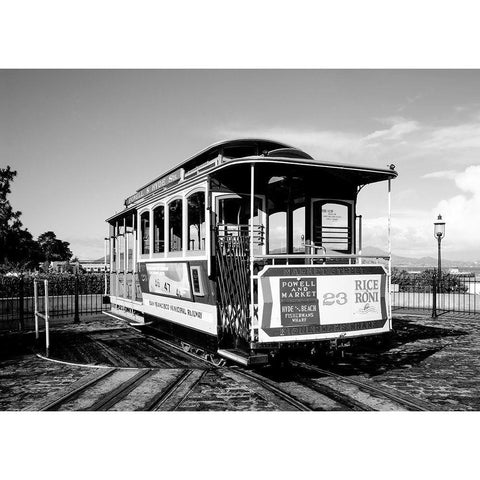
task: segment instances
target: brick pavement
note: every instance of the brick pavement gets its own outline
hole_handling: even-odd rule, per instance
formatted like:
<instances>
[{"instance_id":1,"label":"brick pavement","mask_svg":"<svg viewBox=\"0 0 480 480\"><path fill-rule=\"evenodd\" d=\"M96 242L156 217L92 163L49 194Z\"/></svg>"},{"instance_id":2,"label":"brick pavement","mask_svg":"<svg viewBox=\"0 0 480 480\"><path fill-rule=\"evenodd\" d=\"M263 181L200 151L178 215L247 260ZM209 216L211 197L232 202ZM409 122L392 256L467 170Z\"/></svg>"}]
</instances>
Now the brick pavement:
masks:
<instances>
[{"instance_id":1,"label":"brick pavement","mask_svg":"<svg viewBox=\"0 0 480 480\"><path fill-rule=\"evenodd\" d=\"M407 393L434 404L440 410L480 410L480 317L445 315L432 320L428 315L397 315L393 318L395 331L390 347L375 351L358 351L349 356L345 366L338 360L336 367L337 371L365 381L372 381ZM355 363L355 369L350 365Z\"/></svg>"},{"instance_id":2,"label":"brick pavement","mask_svg":"<svg viewBox=\"0 0 480 480\"><path fill-rule=\"evenodd\" d=\"M446 315L435 319L419 315L411 316L396 314L394 320L394 333L389 341L378 345L374 342L362 344L350 351L344 359L334 359L328 366L342 373L364 381L374 382L402 391L434 404L441 410L480 410L480 318L462 316L458 318ZM17 354L4 349L0 364L0 410L21 410L32 405L44 396L60 390L93 371L91 368L59 364L40 359L29 351L26 345L32 339L31 335L8 337L0 335L0 344L15 338ZM276 406L221 373L213 371L205 375L195 392L183 403L181 409L246 410L276 410ZM109 317L100 316L87 322L59 327L64 330L86 332L126 327L124 323ZM22 337L26 344L22 346Z\"/></svg>"}]
</instances>

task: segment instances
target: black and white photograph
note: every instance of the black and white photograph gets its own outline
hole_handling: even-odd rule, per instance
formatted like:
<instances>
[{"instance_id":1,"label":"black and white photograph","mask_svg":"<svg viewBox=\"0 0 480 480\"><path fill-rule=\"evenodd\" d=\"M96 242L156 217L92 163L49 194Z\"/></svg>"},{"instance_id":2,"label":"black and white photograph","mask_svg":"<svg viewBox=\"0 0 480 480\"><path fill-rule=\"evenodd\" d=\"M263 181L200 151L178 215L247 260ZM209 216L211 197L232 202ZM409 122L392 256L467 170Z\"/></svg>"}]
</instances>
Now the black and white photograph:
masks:
<instances>
[{"instance_id":1,"label":"black and white photograph","mask_svg":"<svg viewBox=\"0 0 480 480\"><path fill-rule=\"evenodd\" d=\"M480 338L480 260L478 223L469 223L479 211L480 166L472 160L479 153L480 71L415 70L156 70L144 71L14 70L0 72L7 108L1 122L8 141L1 147L11 163L2 169L2 233L1 318L3 410L170 410L351 411L389 410L426 411L479 410L476 348ZM378 91L378 84L389 84L389 91ZM459 373L458 364L469 365Z\"/></svg>"},{"instance_id":2,"label":"black and white photograph","mask_svg":"<svg viewBox=\"0 0 480 480\"><path fill-rule=\"evenodd\" d=\"M22 440L30 417L37 438L45 428L57 443L60 436L98 454L99 445L121 445L137 454L162 431L162 445L189 445L175 450L174 465L182 465L193 451L204 461L207 446L224 460L233 444L238 458L258 455L271 438L274 455L299 458L304 441L311 456L321 431L335 440L335 465L351 455L348 478L378 441L385 461L385 438L395 437L394 449L411 448L417 462L422 432L440 443L438 432L454 423L459 432L480 410L480 71L476 65L433 63L316 64L242 63L231 50L223 64L173 58L168 64L124 64L111 61L17 63L11 56L0 73L0 421L20 423L14 435ZM290 465L289 475L307 476L305 466Z\"/></svg>"}]
</instances>

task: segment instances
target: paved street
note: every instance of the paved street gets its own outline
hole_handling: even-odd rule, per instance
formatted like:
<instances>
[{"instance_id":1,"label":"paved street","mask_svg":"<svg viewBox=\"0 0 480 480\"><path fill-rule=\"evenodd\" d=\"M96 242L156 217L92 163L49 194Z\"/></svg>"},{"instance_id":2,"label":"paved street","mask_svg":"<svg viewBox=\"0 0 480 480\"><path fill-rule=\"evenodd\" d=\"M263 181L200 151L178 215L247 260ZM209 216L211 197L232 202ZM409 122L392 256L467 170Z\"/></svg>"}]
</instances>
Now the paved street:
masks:
<instances>
[{"instance_id":1,"label":"paved street","mask_svg":"<svg viewBox=\"0 0 480 480\"><path fill-rule=\"evenodd\" d=\"M437 410L480 410L480 318L458 318L443 316L435 320L427 317L396 314L394 321L394 332L388 342L363 342L347 352L343 359L339 356L323 362L321 366L358 380L392 388L433 404ZM205 371L195 388L181 404L178 410L279 410L279 406L263 396L242 378L230 372L229 368L219 369L212 368L178 354L165 356L158 347L142 340L141 334L130 328L120 321L104 316L99 316L77 325L58 326L52 333L52 343L63 341L63 348L51 348L57 358L65 356L67 351L79 361L88 359L91 364L98 350L98 364L113 366L120 357L128 365L138 368L159 368L168 376L171 369L192 368ZM34 409L42 399L60 392L99 368L69 365L45 360L30 352L28 345L32 339L30 335L0 336L2 346L15 339L16 351L7 352L0 361L0 410L13 410Z\"/></svg>"}]
</instances>

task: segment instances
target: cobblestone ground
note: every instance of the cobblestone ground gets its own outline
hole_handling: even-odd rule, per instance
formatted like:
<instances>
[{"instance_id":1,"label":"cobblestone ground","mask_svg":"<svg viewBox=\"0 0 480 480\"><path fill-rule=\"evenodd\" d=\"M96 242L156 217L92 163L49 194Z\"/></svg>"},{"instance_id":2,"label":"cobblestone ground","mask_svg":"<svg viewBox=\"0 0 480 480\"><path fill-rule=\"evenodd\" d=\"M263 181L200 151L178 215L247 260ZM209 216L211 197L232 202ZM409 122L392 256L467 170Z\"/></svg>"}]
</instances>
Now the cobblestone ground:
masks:
<instances>
[{"instance_id":1,"label":"cobblestone ground","mask_svg":"<svg viewBox=\"0 0 480 480\"><path fill-rule=\"evenodd\" d=\"M375 351L353 352L343 361L338 361L335 366L339 373L355 376L357 379L372 381L407 393L434 404L440 410L480 410L480 318L471 316L454 317L446 315L433 319L426 316L396 315L394 319L394 333L391 344L386 348Z\"/></svg>"},{"instance_id":2,"label":"cobblestone ground","mask_svg":"<svg viewBox=\"0 0 480 480\"><path fill-rule=\"evenodd\" d=\"M30 354L31 355L20 356L7 361L0 362L0 411L11 410L23 410L48 395L57 392L91 372L91 368L85 368L65 365L47 361Z\"/></svg>"},{"instance_id":3,"label":"cobblestone ground","mask_svg":"<svg viewBox=\"0 0 480 480\"><path fill-rule=\"evenodd\" d=\"M418 315L414 316L396 314L394 318L394 331L388 342L376 343L371 341L358 344L343 357L331 359L323 366L360 380L384 385L410 394L433 404L440 410L480 410L480 317L456 317L444 315L436 319ZM39 358L31 352L33 336L32 332L21 335L0 335L0 410L18 410L27 409L47 395L51 395L92 372L91 368L67 365L47 361ZM278 410L279 407L221 369L206 372L201 381L182 403L179 410ZM76 325L71 324L55 327L62 331L96 332L100 330L125 328L125 323L106 316L100 316Z\"/></svg>"},{"instance_id":4,"label":"cobblestone ground","mask_svg":"<svg viewBox=\"0 0 480 480\"><path fill-rule=\"evenodd\" d=\"M92 368L69 365L47 361L40 358L32 352L34 337L34 332L28 332L23 334L9 333L1 333L0 338L0 411L11 410L21 410L27 408L47 395L57 392L86 375L92 373ZM125 322L103 315L85 317L80 324L61 322L52 328L52 333L56 331L96 331L102 329L115 329L125 327Z\"/></svg>"}]
</instances>

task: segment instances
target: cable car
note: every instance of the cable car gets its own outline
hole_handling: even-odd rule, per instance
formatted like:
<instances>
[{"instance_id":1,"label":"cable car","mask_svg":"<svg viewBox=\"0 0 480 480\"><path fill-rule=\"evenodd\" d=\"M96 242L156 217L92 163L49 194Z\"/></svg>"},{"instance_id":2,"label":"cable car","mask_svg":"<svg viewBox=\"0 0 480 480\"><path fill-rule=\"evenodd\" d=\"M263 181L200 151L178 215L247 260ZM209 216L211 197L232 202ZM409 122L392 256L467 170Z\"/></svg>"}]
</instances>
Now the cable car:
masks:
<instances>
[{"instance_id":1,"label":"cable car","mask_svg":"<svg viewBox=\"0 0 480 480\"><path fill-rule=\"evenodd\" d=\"M110 262L110 292L111 312L136 322L151 322L155 327L189 345L245 365L261 364L289 345L306 345L385 333L391 329L390 284L390 183L398 174L393 168L383 169L325 162L289 145L263 139L237 139L214 144L143 186L125 200L125 209L108 219L109 235L106 241L106 257ZM383 258L362 256L361 216L357 214L357 197L363 187L381 181L387 181L388 223L389 255Z\"/></svg>"}]
</instances>

